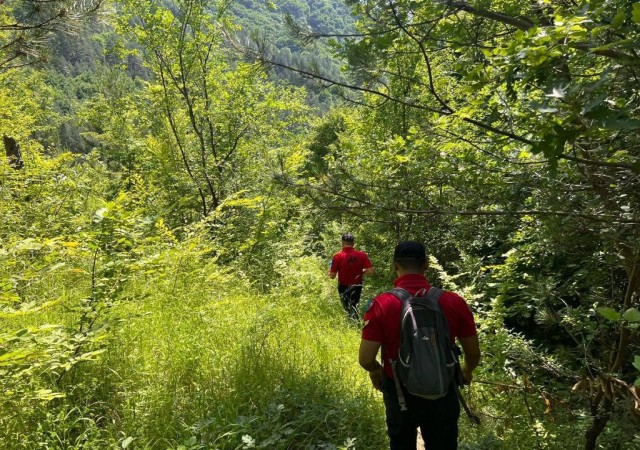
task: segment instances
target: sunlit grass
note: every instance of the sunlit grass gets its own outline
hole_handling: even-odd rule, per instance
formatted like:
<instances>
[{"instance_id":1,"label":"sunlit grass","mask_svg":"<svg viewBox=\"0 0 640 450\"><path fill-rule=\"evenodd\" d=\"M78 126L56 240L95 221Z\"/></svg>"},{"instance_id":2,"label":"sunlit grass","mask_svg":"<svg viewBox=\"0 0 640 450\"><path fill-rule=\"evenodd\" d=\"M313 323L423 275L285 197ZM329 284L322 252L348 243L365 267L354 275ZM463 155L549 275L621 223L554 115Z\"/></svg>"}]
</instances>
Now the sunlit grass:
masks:
<instances>
[{"instance_id":1,"label":"sunlit grass","mask_svg":"<svg viewBox=\"0 0 640 450\"><path fill-rule=\"evenodd\" d=\"M35 355L23 373L13 372L12 388L24 388L24 392L6 393L0 405L0 429L6 449L60 448L211 449L333 449L350 448L380 450L388 448L381 395L371 388L367 375L356 362L360 335L359 325L347 319L321 261L311 257L297 258L279 266L280 280L275 287L256 289L252 281L201 256L171 248L156 258L152 270L130 270L119 298L111 307L101 309L96 326L105 326L97 342L87 342L85 350L101 349L105 352L72 367L59 366L72 356L80 313L78 301L89 293L90 285L86 279L71 283L59 272L30 286L32 297L63 299L59 304L33 313L2 320L9 331L59 323L53 331L25 334L41 352ZM499 390L492 382L516 385L520 380L499 380L504 358L497 355L508 346L523 352L527 345L502 330L482 338L486 361L475 375L479 381L467 395L484 420L481 428L471 427L463 413L460 420L460 449L510 449L545 448L582 443L582 430L575 434L565 417L545 413L546 404L533 390L527 391L528 410L521 390Z\"/></svg>"},{"instance_id":2,"label":"sunlit grass","mask_svg":"<svg viewBox=\"0 0 640 450\"><path fill-rule=\"evenodd\" d=\"M317 289L297 289L292 285L267 295L259 295L232 275L225 275L211 266L169 274L163 279L138 279L130 287L142 301L120 306L119 316L126 320L116 334L102 362L102 370L110 372L120 397L105 408L113 420L105 429L114 439L129 440L139 448L252 448L343 448L350 442L358 448L385 448L386 442L381 398L370 388L366 375L357 364L358 329L344 318L338 302L324 296L326 281L320 279Z\"/></svg>"}]
</instances>

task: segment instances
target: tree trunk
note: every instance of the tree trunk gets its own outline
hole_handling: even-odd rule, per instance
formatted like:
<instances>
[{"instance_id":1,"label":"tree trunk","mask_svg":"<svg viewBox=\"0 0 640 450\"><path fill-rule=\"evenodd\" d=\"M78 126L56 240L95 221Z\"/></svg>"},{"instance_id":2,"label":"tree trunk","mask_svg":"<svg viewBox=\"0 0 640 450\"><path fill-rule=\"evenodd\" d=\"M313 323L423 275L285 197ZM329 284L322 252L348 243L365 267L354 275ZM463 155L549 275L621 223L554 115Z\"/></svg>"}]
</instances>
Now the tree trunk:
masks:
<instances>
[{"instance_id":1,"label":"tree trunk","mask_svg":"<svg viewBox=\"0 0 640 450\"><path fill-rule=\"evenodd\" d=\"M585 435L585 450L596 450L597 439L604 430L609 420L613 405L613 401L605 396L601 391L596 399L592 400L591 407L591 412L593 416L593 422L591 426L587 431Z\"/></svg>"},{"instance_id":2,"label":"tree trunk","mask_svg":"<svg viewBox=\"0 0 640 450\"><path fill-rule=\"evenodd\" d=\"M21 170L24 166L24 162L21 153L20 148L17 142L14 138L4 135L3 137L6 155L9 161L9 165L16 170Z\"/></svg>"}]
</instances>

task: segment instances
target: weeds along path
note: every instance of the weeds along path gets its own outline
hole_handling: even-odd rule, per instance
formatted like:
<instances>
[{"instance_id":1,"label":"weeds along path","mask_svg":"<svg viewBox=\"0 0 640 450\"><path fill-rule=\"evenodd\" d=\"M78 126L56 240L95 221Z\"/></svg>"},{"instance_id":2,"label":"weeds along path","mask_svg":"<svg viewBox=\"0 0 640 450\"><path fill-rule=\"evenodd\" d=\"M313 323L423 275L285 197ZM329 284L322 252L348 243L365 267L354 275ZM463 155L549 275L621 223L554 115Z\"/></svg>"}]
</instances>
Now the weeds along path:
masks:
<instances>
[{"instance_id":1,"label":"weeds along path","mask_svg":"<svg viewBox=\"0 0 640 450\"><path fill-rule=\"evenodd\" d=\"M95 314L95 325L102 333L84 351L93 357L70 364L74 346L68 348L68 334L85 313L77 305L85 286L49 275L38 286L44 299L55 293L61 300L50 307L3 321L7 330L25 330L0 334L13 348L30 350L25 365L0 365L4 382L11 382L12 392L6 392L0 407L0 441L7 450L43 448L230 449L253 448L282 449L350 449L384 450L387 446L382 400L356 361L360 337L359 326L347 319L326 275L323 262L305 257L288 266L287 282L271 288L269 294L259 293L237 273L225 272L207 259L205 252L173 249L151 255L147 260L135 262L144 269L132 270L111 305ZM463 417L460 422L462 448L531 448L527 417L510 394L500 396L476 386L472 398L482 398L482 409L498 419L480 429L471 429ZM494 338L515 345L512 336L496 334ZM518 420L517 427L509 427L505 419Z\"/></svg>"},{"instance_id":2,"label":"weeds along path","mask_svg":"<svg viewBox=\"0 0 640 450\"><path fill-rule=\"evenodd\" d=\"M108 407L119 423L113 433L124 433L147 445L157 442L188 443L206 448L233 448L259 446L263 448L354 448L383 449L387 446L381 398L368 386L368 380L357 364L359 329L343 317L340 305L327 300L321 281L318 288L290 285L266 295L258 294L235 278L211 269L183 274L165 283L149 283L142 280L133 287L142 301L121 310L124 315L132 318L118 331L117 343L109 348L102 374L112 379L120 398Z\"/></svg>"}]
</instances>

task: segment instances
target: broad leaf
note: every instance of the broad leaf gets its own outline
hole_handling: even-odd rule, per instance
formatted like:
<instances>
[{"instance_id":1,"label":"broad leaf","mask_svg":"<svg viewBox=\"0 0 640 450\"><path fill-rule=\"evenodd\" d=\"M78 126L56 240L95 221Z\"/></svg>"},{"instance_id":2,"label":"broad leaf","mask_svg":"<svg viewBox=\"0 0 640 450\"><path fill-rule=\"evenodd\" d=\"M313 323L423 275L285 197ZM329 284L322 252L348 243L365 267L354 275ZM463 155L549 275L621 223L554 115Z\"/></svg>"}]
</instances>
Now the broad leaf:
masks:
<instances>
[{"instance_id":1,"label":"broad leaf","mask_svg":"<svg viewBox=\"0 0 640 450\"><path fill-rule=\"evenodd\" d=\"M622 317L626 320L630 322L640 322L640 311L635 308L631 308L626 311L625 312Z\"/></svg>"},{"instance_id":2,"label":"broad leaf","mask_svg":"<svg viewBox=\"0 0 640 450\"><path fill-rule=\"evenodd\" d=\"M615 310L611 308L605 307L599 307L601 308L597 308L597 312L601 315L608 320L614 321L618 321L621 319L621 315Z\"/></svg>"},{"instance_id":3,"label":"broad leaf","mask_svg":"<svg viewBox=\"0 0 640 450\"><path fill-rule=\"evenodd\" d=\"M634 3L633 6L632 15L632 19L634 23L640 23L640 3Z\"/></svg>"}]
</instances>

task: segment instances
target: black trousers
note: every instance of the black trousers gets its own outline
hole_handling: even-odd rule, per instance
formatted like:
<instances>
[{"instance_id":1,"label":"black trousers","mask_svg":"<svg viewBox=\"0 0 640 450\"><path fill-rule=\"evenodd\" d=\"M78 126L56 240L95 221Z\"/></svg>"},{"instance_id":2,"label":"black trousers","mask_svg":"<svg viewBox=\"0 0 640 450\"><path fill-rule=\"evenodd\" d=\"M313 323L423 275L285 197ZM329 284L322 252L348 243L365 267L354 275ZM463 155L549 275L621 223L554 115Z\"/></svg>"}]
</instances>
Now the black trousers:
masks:
<instances>
[{"instance_id":1,"label":"black trousers","mask_svg":"<svg viewBox=\"0 0 640 450\"><path fill-rule=\"evenodd\" d=\"M456 392L452 388L445 397L435 400L428 400L408 394L403 388L406 403L407 411L401 411L394 380L384 376L382 385L382 389L386 413L386 420L391 450L416 450L417 444L417 431L419 427L427 450L456 450L458 437L458 419L460 415L460 407Z\"/></svg>"},{"instance_id":2,"label":"black trousers","mask_svg":"<svg viewBox=\"0 0 640 450\"><path fill-rule=\"evenodd\" d=\"M358 309L358 305L361 297L362 289L362 285L348 285L338 284L338 290L343 307L350 317L354 319L359 319Z\"/></svg>"}]
</instances>

